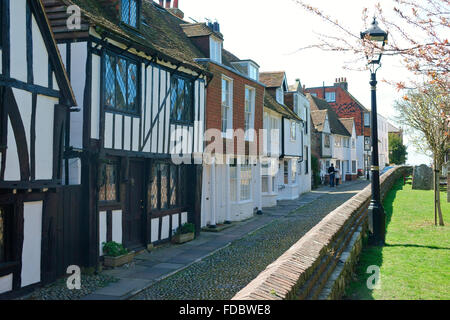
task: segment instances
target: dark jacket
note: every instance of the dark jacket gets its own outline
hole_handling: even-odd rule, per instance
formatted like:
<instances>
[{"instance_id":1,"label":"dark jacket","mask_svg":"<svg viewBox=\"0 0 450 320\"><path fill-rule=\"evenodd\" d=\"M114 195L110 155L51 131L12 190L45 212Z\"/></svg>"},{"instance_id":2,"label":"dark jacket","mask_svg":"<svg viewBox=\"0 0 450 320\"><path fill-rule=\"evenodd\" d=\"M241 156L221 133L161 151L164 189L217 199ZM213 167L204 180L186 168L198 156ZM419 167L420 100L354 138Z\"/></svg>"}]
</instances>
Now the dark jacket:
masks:
<instances>
[{"instance_id":1,"label":"dark jacket","mask_svg":"<svg viewBox=\"0 0 450 320\"><path fill-rule=\"evenodd\" d=\"M336 173L335 172L334 167L329 167L328 172L330 174Z\"/></svg>"}]
</instances>

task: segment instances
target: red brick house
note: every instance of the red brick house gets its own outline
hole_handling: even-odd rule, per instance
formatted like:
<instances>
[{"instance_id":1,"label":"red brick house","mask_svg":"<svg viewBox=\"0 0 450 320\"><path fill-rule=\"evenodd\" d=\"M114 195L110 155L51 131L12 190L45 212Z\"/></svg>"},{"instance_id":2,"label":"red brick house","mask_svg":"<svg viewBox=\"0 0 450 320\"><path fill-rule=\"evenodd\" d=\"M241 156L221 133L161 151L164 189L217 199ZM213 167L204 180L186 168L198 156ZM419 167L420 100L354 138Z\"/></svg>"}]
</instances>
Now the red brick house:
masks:
<instances>
[{"instance_id":1,"label":"red brick house","mask_svg":"<svg viewBox=\"0 0 450 320\"><path fill-rule=\"evenodd\" d=\"M259 65L251 60L241 60L231 53L223 49L223 37L217 23L188 23L180 25L185 33L204 55L195 60L203 66L214 76L207 86L206 111L205 124L207 133L205 138L207 146L205 152L214 154L210 163L204 166L203 179L202 214L201 223L202 227L214 227L218 224L246 219L261 210L261 180L260 175L261 165L254 160L259 153L261 140L258 133L263 127L263 104L265 87L259 80Z\"/></svg>"},{"instance_id":2,"label":"red brick house","mask_svg":"<svg viewBox=\"0 0 450 320\"><path fill-rule=\"evenodd\" d=\"M357 164L359 175L370 169L370 160L369 156L370 150L370 137L371 133L370 122L370 110L366 109L348 90L348 83L346 78L337 78L333 86L327 86L306 88L305 91L310 93L316 97L326 100L337 114L339 118L353 118L355 122L355 126L357 138L357 154L358 164Z\"/></svg>"}]
</instances>

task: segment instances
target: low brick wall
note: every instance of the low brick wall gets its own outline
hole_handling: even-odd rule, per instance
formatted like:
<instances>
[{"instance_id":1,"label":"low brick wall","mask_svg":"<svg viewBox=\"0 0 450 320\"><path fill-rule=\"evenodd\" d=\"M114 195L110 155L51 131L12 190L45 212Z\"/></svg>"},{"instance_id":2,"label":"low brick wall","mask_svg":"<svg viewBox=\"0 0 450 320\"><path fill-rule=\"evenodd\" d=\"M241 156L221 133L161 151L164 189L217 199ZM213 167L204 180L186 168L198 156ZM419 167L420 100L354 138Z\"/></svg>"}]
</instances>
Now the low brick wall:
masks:
<instances>
[{"instance_id":1,"label":"low brick wall","mask_svg":"<svg viewBox=\"0 0 450 320\"><path fill-rule=\"evenodd\" d=\"M367 228L367 209L370 203L371 191L370 185L329 214L278 259L270 265L249 284L235 295L234 300L272 300L295 299L339 299L345 291L345 287L358 260L359 254L362 248L362 240ZM380 177L382 200L396 180L411 171L411 167L395 167Z\"/></svg>"}]
</instances>

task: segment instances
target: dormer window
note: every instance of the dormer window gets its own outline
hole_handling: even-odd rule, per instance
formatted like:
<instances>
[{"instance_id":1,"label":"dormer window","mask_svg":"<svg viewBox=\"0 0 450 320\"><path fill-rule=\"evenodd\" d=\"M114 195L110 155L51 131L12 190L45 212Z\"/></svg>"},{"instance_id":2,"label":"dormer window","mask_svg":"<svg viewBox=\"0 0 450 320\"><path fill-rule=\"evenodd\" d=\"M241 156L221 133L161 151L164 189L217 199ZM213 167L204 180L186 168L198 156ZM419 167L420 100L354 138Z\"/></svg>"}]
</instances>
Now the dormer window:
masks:
<instances>
[{"instance_id":1,"label":"dormer window","mask_svg":"<svg viewBox=\"0 0 450 320\"><path fill-rule=\"evenodd\" d=\"M221 64L222 62L222 42L215 39L212 37L210 37L210 59L213 61Z\"/></svg>"},{"instance_id":2,"label":"dormer window","mask_svg":"<svg viewBox=\"0 0 450 320\"><path fill-rule=\"evenodd\" d=\"M254 79L252 80L258 81L259 79L259 75L258 68L252 64L249 64L249 67L248 72L249 78Z\"/></svg>"},{"instance_id":3,"label":"dormer window","mask_svg":"<svg viewBox=\"0 0 450 320\"><path fill-rule=\"evenodd\" d=\"M282 89L281 88L277 88L276 93L276 99L278 103L283 104L284 104L284 94Z\"/></svg>"},{"instance_id":4,"label":"dormer window","mask_svg":"<svg viewBox=\"0 0 450 320\"><path fill-rule=\"evenodd\" d=\"M139 9L138 7L139 5L138 0L122 0L121 3L121 21L128 25L132 27L137 28L138 16Z\"/></svg>"}]
</instances>

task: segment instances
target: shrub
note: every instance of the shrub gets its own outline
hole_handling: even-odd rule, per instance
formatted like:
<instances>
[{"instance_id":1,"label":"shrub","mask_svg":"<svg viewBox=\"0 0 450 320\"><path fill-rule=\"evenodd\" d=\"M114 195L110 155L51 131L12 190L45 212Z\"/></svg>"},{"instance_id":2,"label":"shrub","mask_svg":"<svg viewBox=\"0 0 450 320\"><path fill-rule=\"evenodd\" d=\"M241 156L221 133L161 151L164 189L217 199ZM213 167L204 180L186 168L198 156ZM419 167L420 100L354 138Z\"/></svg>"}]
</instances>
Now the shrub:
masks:
<instances>
[{"instance_id":1,"label":"shrub","mask_svg":"<svg viewBox=\"0 0 450 320\"><path fill-rule=\"evenodd\" d=\"M175 234L177 235L180 234L194 233L195 231L195 225L191 223L185 223L184 225L180 226L177 230Z\"/></svg>"},{"instance_id":2,"label":"shrub","mask_svg":"<svg viewBox=\"0 0 450 320\"><path fill-rule=\"evenodd\" d=\"M113 241L109 242L103 242L103 251L105 255L113 257L117 257L128 253L128 251L127 249L123 247L123 245Z\"/></svg>"}]
</instances>

